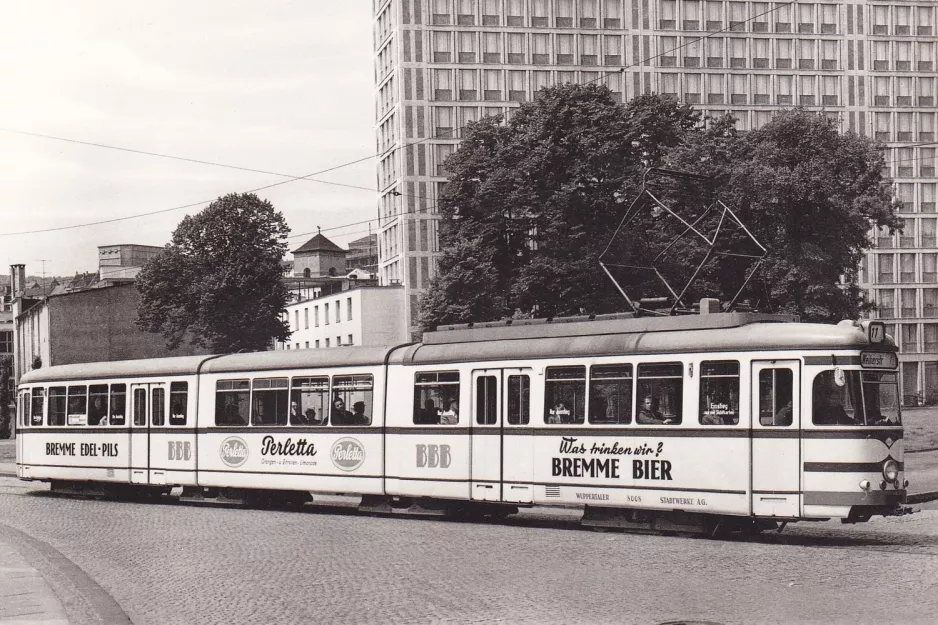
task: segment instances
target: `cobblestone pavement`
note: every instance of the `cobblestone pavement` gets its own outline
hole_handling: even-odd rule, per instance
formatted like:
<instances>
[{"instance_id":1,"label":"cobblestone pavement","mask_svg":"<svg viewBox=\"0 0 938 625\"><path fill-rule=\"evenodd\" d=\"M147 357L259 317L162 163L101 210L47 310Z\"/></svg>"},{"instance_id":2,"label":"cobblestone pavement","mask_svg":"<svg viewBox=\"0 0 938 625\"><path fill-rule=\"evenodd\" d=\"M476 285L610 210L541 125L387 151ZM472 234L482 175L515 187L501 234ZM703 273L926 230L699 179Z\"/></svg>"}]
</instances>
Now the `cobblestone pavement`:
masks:
<instances>
[{"instance_id":1,"label":"cobblestone pavement","mask_svg":"<svg viewBox=\"0 0 938 625\"><path fill-rule=\"evenodd\" d=\"M938 613L938 505L929 504L918 514L849 527L830 523L805 525L744 542L591 532L573 524L573 514L529 514L505 524L479 524L407 518L370 517L337 508L291 512L133 503L55 497L12 479L0 478L0 524L54 550L110 597L135 625L272 623L385 624L389 623L558 624L586 623L649 624L686 619L733 623L935 623ZM101 622L77 613L71 623Z\"/></svg>"}]
</instances>

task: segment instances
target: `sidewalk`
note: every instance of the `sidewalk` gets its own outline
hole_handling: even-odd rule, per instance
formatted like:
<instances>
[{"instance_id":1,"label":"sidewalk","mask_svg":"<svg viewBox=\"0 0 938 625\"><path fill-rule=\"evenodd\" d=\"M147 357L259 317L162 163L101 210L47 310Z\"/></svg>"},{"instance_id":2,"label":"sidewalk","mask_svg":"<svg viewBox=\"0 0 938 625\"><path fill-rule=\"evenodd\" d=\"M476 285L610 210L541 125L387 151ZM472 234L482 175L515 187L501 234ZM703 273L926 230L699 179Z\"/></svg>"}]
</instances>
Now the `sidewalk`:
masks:
<instances>
[{"instance_id":1,"label":"sidewalk","mask_svg":"<svg viewBox=\"0 0 938 625\"><path fill-rule=\"evenodd\" d=\"M0 531L0 622L12 625L68 625L69 621L62 603L41 573L31 566L23 555L18 551L14 540L7 539Z\"/></svg>"}]
</instances>

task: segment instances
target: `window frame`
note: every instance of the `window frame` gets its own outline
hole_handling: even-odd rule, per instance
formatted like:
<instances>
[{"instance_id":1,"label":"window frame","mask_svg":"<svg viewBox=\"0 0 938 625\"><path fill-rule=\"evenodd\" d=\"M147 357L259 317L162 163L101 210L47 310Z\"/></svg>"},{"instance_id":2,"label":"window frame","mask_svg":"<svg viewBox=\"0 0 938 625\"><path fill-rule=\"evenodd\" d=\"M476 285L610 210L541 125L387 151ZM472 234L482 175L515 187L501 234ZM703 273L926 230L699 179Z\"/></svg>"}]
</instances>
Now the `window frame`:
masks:
<instances>
[{"instance_id":1,"label":"window frame","mask_svg":"<svg viewBox=\"0 0 938 625\"><path fill-rule=\"evenodd\" d=\"M634 411L635 418L637 425L649 425L653 427L661 425L680 425L683 421L683 408L685 385L685 371L686 363L678 361L665 361L663 362L644 362L637 365L635 380L635 396L636 407ZM660 392L655 390L655 380L678 380L677 393L674 403L674 416L666 416L661 408L662 398ZM653 404L652 409L660 412L663 421L659 423L639 423L639 402L644 402L644 398L649 395L658 400L658 405ZM660 374L643 376L643 372L666 367L671 367L680 372L679 374L662 375ZM643 383L652 385L649 390L643 390Z\"/></svg>"},{"instance_id":2,"label":"window frame","mask_svg":"<svg viewBox=\"0 0 938 625\"><path fill-rule=\"evenodd\" d=\"M631 424L633 420L633 414L635 383L635 369L632 363L605 363L590 366L588 373L588 411L588 423L599 425L624 425ZM596 385L617 380L628 380L627 385L616 385L628 389L628 397L626 402L619 401L620 407L624 406L627 410L626 414L619 414L613 421L607 418L600 420L596 418L594 407L594 390ZM613 369L624 369L620 377L596 377L596 373L601 373L603 369L607 369L610 373L614 373ZM604 396L606 403L606 414L608 414L609 408L608 398Z\"/></svg>"},{"instance_id":3,"label":"window frame","mask_svg":"<svg viewBox=\"0 0 938 625\"><path fill-rule=\"evenodd\" d=\"M459 421L458 409L454 419L450 416L444 424L442 405L445 401L448 413L453 401L460 407L461 383L461 375L459 370L442 370L420 371L414 373L414 394L412 418L414 425L456 425ZM440 406L434 405L432 409L437 413L432 415L426 405L426 401L439 401L441 397L445 397Z\"/></svg>"},{"instance_id":4,"label":"window frame","mask_svg":"<svg viewBox=\"0 0 938 625\"><path fill-rule=\"evenodd\" d=\"M701 425L710 426L738 426L741 420L741 364L739 360L702 360L699 365L698 400L698 420ZM706 414L711 411L715 412L722 409L710 402L709 406L710 410L705 410L704 402L706 398L705 393L705 385L707 380L735 380L735 389L729 388L731 402L735 390L735 411L731 405L724 409L728 414ZM731 373L717 373L712 369L708 371L708 367L722 366L735 365L736 371L735 376ZM730 422L726 422L726 417L731 415L736 418ZM712 393L709 397L713 397Z\"/></svg>"},{"instance_id":5,"label":"window frame","mask_svg":"<svg viewBox=\"0 0 938 625\"><path fill-rule=\"evenodd\" d=\"M544 378L544 407L542 415L545 425L582 425L586 423L587 369L586 365L556 365L545 367ZM573 398L567 398L568 393L564 393L558 398L556 389L563 389L570 386L573 390ZM562 377L557 374L568 374L579 373L579 377ZM563 401L563 408L556 407Z\"/></svg>"},{"instance_id":6,"label":"window frame","mask_svg":"<svg viewBox=\"0 0 938 625\"><path fill-rule=\"evenodd\" d=\"M227 378L216 380L214 395L215 399L214 406L214 426L219 427L248 427L250 420L251 382L250 378ZM225 407L230 404L223 398L234 394L240 395L247 394L246 414L242 416L240 407L241 403L240 396L237 401L238 409L238 416L241 421L240 423L228 422L228 416L223 421L218 420Z\"/></svg>"}]
</instances>

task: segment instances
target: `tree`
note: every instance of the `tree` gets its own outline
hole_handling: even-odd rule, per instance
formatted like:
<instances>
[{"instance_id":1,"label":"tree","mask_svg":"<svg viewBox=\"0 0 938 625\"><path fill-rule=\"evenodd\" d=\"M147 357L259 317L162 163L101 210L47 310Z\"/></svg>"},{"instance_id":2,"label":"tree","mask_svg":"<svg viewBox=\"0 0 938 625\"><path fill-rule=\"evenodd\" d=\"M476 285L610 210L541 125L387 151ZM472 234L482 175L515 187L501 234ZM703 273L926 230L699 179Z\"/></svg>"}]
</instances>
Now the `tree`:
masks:
<instances>
[{"instance_id":1,"label":"tree","mask_svg":"<svg viewBox=\"0 0 938 625\"><path fill-rule=\"evenodd\" d=\"M289 230L283 217L269 202L251 194L228 194L213 202L196 216L186 216L174 231L170 244L144 267L136 281L141 297L136 325L143 330L162 333L169 349L176 349L186 338L192 345L208 347L218 353L268 349L272 340L286 340L291 333L281 316L287 302L288 292L281 279L281 260L288 249L285 240Z\"/></svg>"},{"instance_id":2,"label":"tree","mask_svg":"<svg viewBox=\"0 0 938 625\"><path fill-rule=\"evenodd\" d=\"M851 133L840 133L834 121L818 114L798 109L783 112L761 128L742 136L733 132L693 138L668 155L675 166L709 174L722 201L733 208L768 251L764 267L744 294L763 309L794 313L809 321L833 321L856 317L865 304L855 274L864 250L870 247L870 224L895 230L900 226L889 180L884 177L884 153L870 139ZM709 274L722 294L742 284L742 266L730 257L726 263L716 263Z\"/></svg>"},{"instance_id":3,"label":"tree","mask_svg":"<svg viewBox=\"0 0 938 625\"><path fill-rule=\"evenodd\" d=\"M13 363L12 358L8 356L0 357L0 439L10 439L12 430L12 420L10 406L12 402L12 398L9 389Z\"/></svg>"},{"instance_id":4,"label":"tree","mask_svg":"<svg viewBox=\"0 0 938 625\"><path fill-rule=\"evenodd\" d=\"M622 214L624 194L637 189L645 163L656 163L662 152L700 124L699 114L672 99L658 96L641 96L624 106L615 102L606 86L592 85L561 85L542 90L535 101L517 108L506 125L501 118L489 118L469 126L458 150L445 163L452 174L439 200L441 253L437 275L421 305L421 323L425 329L445 323L492 320L520 314L546 316L607 312L622 309L622 299L609 285L597 262Z\"/></svg>"}]
</instances>

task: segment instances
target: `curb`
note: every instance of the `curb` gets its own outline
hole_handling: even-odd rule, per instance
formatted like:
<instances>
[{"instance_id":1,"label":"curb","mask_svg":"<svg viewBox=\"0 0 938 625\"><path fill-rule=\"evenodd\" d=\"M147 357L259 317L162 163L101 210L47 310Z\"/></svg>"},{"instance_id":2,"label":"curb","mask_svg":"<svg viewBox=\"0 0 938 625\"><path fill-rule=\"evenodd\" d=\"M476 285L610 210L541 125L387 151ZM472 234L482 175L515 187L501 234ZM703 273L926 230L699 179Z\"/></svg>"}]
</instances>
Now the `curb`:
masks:
<instances>
[{"instance_id":1,"label":"curb","mask_svg":"<svg viewBox=\"0 0 938 625\"><path fill-rule=\"evenodd\" d=\"M926 492L907 495L906 502L908 504L917 504L926 503L931 501L938 500L938 491L929 491Z\"/></svg>"},{"instance_id":2,"label":"curb","mask_svg":"<svg viewBox=\"0 0 938 625\"><path fill-rule=\"evenodd\" d=\"M66 623L106 623L116 625L131 625L132 621L117 601L87 573L50 544L6 524L0 524L0 533L9 541L15 541L21 554L51 588L66 616Z\"/></svg>"},{"instance_id":3,"label":"curb","mask_svg":"<svg viewBox=\"0 0 938 625\"><path fill-rule=\"evenodd\" d=\"M938 447L932 447L930 448L919 449L911 450L904 450L904 453L908 454L912 454L930 452L934 452L938 451Z\"/></svg>"}]
</instances>

